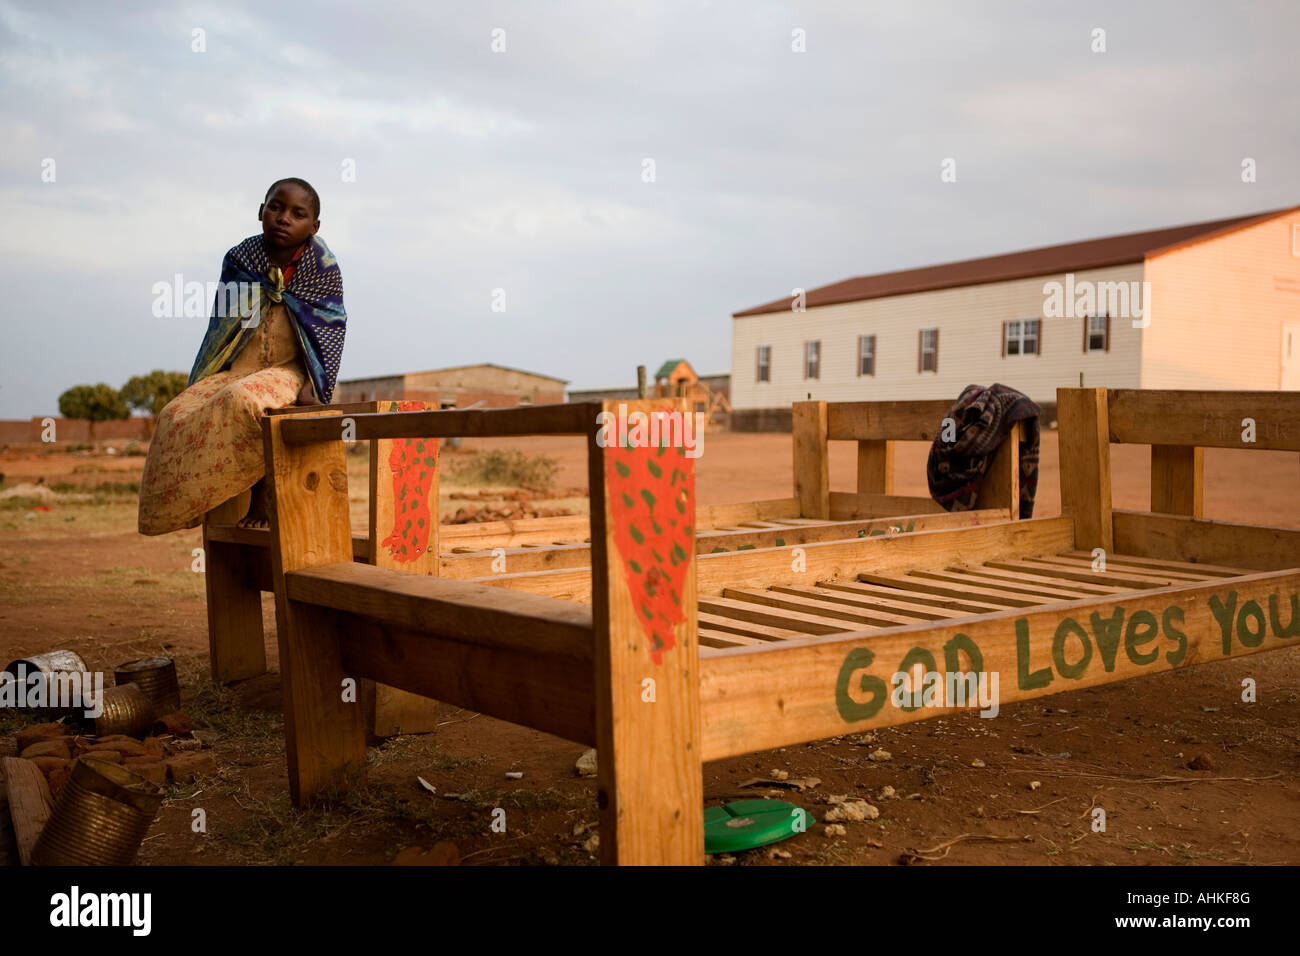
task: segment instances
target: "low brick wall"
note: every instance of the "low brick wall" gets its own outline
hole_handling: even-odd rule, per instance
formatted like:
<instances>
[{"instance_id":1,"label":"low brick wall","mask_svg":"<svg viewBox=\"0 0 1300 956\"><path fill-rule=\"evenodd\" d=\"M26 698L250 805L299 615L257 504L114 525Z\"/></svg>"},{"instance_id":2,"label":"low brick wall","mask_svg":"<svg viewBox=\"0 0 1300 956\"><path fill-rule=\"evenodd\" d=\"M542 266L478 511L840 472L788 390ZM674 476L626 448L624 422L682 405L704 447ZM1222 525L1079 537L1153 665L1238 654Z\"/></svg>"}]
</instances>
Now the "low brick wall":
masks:
<instances>
[{"instance_id":1,"label":"low brick wall","mask_svg":"<svg viewBox=\"0 0 1300 956\"><path fill-rule=\"evenodd\" d=\"M55 428L55 438L58 443L73 442L84 443L90 441L91 423L86 420L76 420L53 416L42 416L24 420L0 420L0 444L41 443L46 418L52 418ZM94 423L94 435L96 442L110 441L147 440L149 436L150 419L143 417L134 417L129 419Z\"/></svg>"}]
</instances>

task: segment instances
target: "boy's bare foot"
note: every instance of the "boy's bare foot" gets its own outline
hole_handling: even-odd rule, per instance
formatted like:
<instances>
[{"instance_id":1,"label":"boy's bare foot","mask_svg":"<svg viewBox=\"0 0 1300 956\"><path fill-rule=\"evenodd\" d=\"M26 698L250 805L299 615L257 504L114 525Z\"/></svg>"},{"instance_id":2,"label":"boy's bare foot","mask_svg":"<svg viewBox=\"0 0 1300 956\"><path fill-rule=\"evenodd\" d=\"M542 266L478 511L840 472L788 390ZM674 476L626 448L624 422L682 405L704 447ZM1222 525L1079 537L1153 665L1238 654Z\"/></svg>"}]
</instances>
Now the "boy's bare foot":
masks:
<instances>
[{"instance_id":1,"label":"boy's bare foot","mask_svg":"<svg viewBox=\"0 0 1300 956\"><path fill-rule=\"evenodd\" d=\"M237 523L239 527L255 529L269 529L269 513L267 508L266 495L264 480L260 480L252 487L250 504L246 515Z\"/></svg>"}]
</instances>

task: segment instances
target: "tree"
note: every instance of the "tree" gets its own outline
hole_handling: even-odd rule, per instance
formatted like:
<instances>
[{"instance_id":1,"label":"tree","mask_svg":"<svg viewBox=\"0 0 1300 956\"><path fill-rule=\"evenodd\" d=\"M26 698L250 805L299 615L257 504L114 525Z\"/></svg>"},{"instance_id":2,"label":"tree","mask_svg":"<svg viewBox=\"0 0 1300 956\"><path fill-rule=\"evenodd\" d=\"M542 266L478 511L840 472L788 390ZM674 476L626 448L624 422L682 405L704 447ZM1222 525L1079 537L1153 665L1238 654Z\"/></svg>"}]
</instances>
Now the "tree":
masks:
<instances>
[{"instance_id":1,"label":"tree","mask_svg":"<svg viewBox=\"0 0 1300 956\"><path fill-rule=\"evenodd\" d=\"M90 423L90 441L94 442L94 427L96 422L125 419L129 416L128 406L118 391L105 383L99 383L94 385L77 385L65 391L58 399L59 413L69 419L87 419Z\"/></svg>"},{"instance_id":2,"label":"tree","mask_svg":"<svg viewBox=\"0 0 1300 956\"><path fill-rule=\"evenodd\" d=\"M145 375L132 377L122 388L121 395L126 404L136 411L145 412L156 418L169 402L186 389L189 380L186 373L155 370Z\"/></svg>"}]
</instances>

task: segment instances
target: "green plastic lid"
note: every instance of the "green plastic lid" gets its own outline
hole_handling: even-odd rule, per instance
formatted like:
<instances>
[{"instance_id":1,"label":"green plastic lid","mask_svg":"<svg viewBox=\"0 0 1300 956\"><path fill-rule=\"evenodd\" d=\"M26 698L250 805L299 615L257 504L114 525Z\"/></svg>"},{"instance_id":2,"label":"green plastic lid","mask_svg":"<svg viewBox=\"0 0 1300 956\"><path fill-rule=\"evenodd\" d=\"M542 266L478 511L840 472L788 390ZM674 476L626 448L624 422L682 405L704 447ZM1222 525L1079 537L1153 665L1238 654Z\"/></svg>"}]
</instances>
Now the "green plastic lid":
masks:
<instances>
[{"instance_id":1,"label":"green plastic lid","mask_svg":"<svg viewBox=\"0 0 1300 956\"><path fill-rule=\"evenodd\" d=\"M806 831L816 822L812 815L802 808L784 801L764 799L750 799L730 802L722 806L707 808L704 813L705 852L711 854L733 852L751 849L777 842Z\"/></svg>"}]
</instances>

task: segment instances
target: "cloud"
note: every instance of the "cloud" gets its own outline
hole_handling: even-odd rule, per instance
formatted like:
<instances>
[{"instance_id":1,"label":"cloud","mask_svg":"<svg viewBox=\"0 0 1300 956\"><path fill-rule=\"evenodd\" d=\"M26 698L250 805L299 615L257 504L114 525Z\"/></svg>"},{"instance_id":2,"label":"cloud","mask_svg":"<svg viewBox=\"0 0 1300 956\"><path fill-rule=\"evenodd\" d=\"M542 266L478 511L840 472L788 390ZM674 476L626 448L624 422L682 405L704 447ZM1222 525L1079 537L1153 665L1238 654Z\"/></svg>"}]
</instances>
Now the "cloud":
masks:
<instances>
[{"instance_id":1,"label":"cloud","mask_svg":"<svg viewBox=\"0 0 1300 956\"><path fill-rule=\"evenodd\" d=\"M0 416L48 412L60 390L80 379L117 381L152 367L189 368L199 331L140 319L152 282L180 273L207 282L229 246L258 229L253 215L265 187L278 176L304 175L322 192L322 233L341 258L352 319L344 375L483 361L533 368L584 384L608 384L674 354L712 371L729 364L732 311L849 276L1288 205L1300 198L1300 127L1285 120L1300 111L1292 45L1300 14L1291 4L1264 4L1250 17L1208 2L1092 3L1083 8L1018 3L798 4L747 2L648 4L588 2L460 4L378 3L357 14L300 0L276 4L42 2L0 0L0 206L0 280L18 301L1 321L17 345L0 354ZM1247 154L1259 160L1260 182L1243 186L1238 163ZM1100 23L1108 30L1108 53L1089 52L1090 30ZM958 183L939 182L940 159L958 158ZM494 287L508 288L508 313L489 311ZM40 182L44 157L58 160L58 183ZM507 53L491 52L492 29L506 30ZM807 53L791 51L793 28L806 30ZM641 182L643 158L656 160L657 181ZM206 30L206 53L191 51L193 29ZM355 163L356 181L343 179L344 160Z\"/></svg>"}]
</instances>

